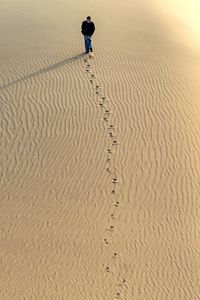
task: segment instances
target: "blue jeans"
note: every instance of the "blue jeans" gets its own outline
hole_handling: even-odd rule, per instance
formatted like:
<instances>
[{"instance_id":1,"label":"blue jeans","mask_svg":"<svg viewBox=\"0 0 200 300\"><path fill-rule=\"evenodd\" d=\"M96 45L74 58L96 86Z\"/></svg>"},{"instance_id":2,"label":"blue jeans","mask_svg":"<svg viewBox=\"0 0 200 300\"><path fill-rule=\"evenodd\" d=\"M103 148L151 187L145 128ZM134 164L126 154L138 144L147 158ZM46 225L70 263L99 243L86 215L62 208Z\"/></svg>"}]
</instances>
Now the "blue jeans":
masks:
<instances>
[{"instance_id":1,"label":"blue jeans","mask_svg":"<svg viewBox=\"0 0 200 300\"><path fill-rule=\"evenodd\" d=\"M87 53L91 51L92 49L92 41L90 36L88 36L84 35L85 50Z\"/></svg>"}]
</instances>

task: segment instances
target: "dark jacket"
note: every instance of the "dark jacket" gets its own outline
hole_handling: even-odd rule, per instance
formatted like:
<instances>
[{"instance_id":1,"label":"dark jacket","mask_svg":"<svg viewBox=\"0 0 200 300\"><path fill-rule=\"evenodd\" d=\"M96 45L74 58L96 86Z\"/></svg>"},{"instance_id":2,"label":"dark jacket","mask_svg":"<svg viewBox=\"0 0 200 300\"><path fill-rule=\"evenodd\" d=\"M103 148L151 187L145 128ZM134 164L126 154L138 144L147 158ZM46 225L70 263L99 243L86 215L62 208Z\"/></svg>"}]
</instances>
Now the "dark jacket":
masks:
<instances>
[{"instance_id":1,"label":"dark jacket","mask_svg":"<svg viewBox=\"0 0 200 300\"><path fill-rule=\"evenodd\" d=\"M87 21L83 21L81 29L82 29L81 31L83 35L92 36L95 30L95 26L93 22L88 23Z\"/></svg>"}]
</instances>

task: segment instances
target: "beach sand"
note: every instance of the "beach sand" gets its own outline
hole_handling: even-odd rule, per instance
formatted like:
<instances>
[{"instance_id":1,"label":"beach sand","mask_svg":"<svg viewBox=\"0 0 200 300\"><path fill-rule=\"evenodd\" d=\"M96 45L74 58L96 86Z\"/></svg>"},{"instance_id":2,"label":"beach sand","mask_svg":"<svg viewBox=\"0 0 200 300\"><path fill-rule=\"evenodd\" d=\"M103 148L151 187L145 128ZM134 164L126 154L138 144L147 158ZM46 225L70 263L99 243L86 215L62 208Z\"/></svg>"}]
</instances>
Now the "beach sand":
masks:
<instances>
[{"instance_id":1,"label":"beach sand","mask_svg":"<svg viewBox=\"0 0 200 300\"><path fill-rule=\"evenodd\" d=\"M180 0L175 1L177 12L172 4L160 0L94 1L76 0L40 0L33 1L1 0L0 23L1 44L0 49L0 115L0 167L0 299L5 300L53 299L58 300L103 300L107 299L140 300L197 300L200 296L200 254L199 250L200 216L199 204L200 196L200 48L197 30L193 31L181 10ZM80 33L80 25L87 15L91 15L96 25L93 43L95 58L89 59L83 53L83 39Z\"/></svg>"}]
</instances>

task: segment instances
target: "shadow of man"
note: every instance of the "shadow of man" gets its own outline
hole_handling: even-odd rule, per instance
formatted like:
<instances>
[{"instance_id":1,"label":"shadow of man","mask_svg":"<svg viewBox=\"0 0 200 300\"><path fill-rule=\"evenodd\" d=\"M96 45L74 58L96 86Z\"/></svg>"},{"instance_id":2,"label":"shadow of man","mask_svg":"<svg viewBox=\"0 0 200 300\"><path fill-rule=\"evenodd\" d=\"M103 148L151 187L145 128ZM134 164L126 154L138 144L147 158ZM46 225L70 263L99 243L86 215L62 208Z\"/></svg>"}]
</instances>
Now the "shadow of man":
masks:
<instances>
[{"instance_id":1,"label":"shadow of man","mask_svg":"<svg viewBox=\"0 0 200 300\"><path fill-rule=\"evenodd\" d=\"M48 66L44 68L38 70L32 73L17 79L2 86L0 86L0 90L6 89L7 88L13 85L30 79L38 76L56 69L70 63L79 59L86 55L84 54L86 53L81 53L81 54L74 56L70 58L67 58L64 60Z\"/></svg>"}]
</instances>

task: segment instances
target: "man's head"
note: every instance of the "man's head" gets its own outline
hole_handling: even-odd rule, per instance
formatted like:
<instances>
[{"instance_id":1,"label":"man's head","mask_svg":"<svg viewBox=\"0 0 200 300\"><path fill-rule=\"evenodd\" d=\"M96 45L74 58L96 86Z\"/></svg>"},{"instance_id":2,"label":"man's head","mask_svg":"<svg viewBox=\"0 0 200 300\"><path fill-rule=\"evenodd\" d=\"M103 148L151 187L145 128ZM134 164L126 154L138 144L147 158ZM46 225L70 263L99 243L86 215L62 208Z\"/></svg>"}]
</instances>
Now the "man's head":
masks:
<instances>
[{"instance_id":1,"label":"man's head","mask_svg":"<svg viewBox=\"0 0 200 300\"><path fill-rule=\"evenodd\" d=\"M89 16L88 15L86 19L89 24L91 21L91 17Z\"/></svg>"}]
</instances>

